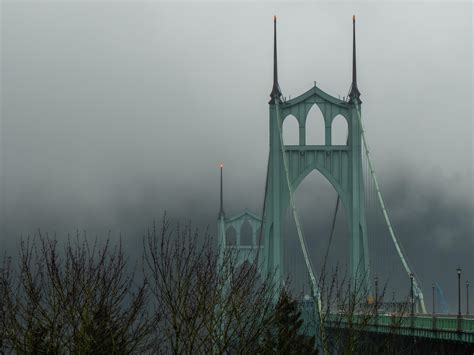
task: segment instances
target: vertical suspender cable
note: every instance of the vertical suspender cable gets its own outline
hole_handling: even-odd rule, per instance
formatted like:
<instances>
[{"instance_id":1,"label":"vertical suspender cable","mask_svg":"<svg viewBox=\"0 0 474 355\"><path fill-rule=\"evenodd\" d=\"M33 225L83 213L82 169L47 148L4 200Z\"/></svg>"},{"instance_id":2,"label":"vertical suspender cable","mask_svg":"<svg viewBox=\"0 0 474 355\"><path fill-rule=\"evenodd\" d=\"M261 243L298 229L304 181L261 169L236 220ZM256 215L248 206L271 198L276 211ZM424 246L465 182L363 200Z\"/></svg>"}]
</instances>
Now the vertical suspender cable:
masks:
<instances>
[{"instance_id":1,"label":"vertical suspender cable","mask_svg":"<svg viewBox=\"0 0 474 355\"><path fill-rule=\"evenodd\" d=\"M270 158L270 154L269 152L267 163L267 169L265 187L263 204L261 217L260 228L258 239L258 244L256 260L258 261L259 254L261 249L260 247L262 242L263 228L266 210L266 202L268 187L269 172Z\"/></svg>"},{"instance_id":2,"label":"vertical suspender cable","mask_svg":"<svg viewBox=\"0 0 474 355\"><path fill-rule=\"evenodd\" d=\"M331 247L335 229L336 221L337 216L340 202L340 195L338 194L337 196L335 208L334 212L331 226L331 230L328 243L326 250L325 255L323 262L323 269L322 273L324 276L325 272L325 269L327 265L327 261L329 253L330 247ZM347 136L346 141L346 145L348 144L349 140L349 136Z\"/></svg>"},{"instance_id":3,"label":"vertical suspender cable","mask_svg":"<svg viewBox=\"0 0 474 355\"><path fill-rule=\"evenodd\" d=\"M339 193L336 200L335 210L334 211L331 227L331 230L328 243L325 254L323 262L323 269L322 273L324 276L325 272L324 272L327 265L327 261L329 253L329 251L331 246L334 233L335 229L336 221L337 216L340 202L340 198Z\"/></svg>"},{"instance_id":4,"label":"vertical suspender cable","mask_svg":"<svg viewBox=\"0 0 474 355\"><path fill-rule=\"evenodd\" d=\"M370 170L375 187L378 199L387 225L389 230L390 235L399 256L406 271L408 275L412 274L414 275L401 248L401 246L396 236L387 212L381 193L375 173L373 165L371 161L370 154L365 136L365 132L363 127L360 113L358 105L356 101L356 109L359 122L361 129L361 136ZM416 276L414 276L413 283L415 292L418 297L419 301L422 311L422 313L426 313L426 308L425 306L423 294L418 282Z\"/></svg>"},{"instance_id":5,"label":"vertical suspender cable","mask_svg":"<svg viewBox=\"0 0 474 355\"><path fill-rule=\"evenodd\" d=\"M301 246L305 262L308 272L311 284L313 296L316 298L317 303L318 317L321 318L321 298L320 293L313 270L312 265L304 238L302 230L293 195L292 188L289 175L287 158L284 147L282 133L280 116L279 107L279 102L280 101L276 100L276 107L277 125L279 130L280 146L282 154L285 173L288 188L289 192L290 206L295 222L300 245Z\"/></svg>"}]
</instances>

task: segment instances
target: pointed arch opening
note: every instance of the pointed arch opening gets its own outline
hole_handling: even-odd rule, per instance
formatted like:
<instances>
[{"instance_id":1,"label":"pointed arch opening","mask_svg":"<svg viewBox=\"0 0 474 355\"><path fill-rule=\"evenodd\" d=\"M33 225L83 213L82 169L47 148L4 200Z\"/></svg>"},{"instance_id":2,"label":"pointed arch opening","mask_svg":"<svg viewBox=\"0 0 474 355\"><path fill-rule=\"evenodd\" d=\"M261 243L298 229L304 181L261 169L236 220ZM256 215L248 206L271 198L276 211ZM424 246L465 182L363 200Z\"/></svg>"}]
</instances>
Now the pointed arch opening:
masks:
<instances>
[{"instance_id":1,"label":"pointed arch opening","mask_svg":"<svg viewBox=\"0 0 474 355\"><path fill-rule=\"evenodd\" d=\"M338 194L332 184L318 171L314 169L301 182L294 193L294 197L309 255L316 276L325 278L326 282L330 282L335 276L336 271L342 277L344 272L348 272L349 258L349 228L344 206L340 199L335 222L335 227L331 238L332 226ZM285 268L290 278L291 284L295 292L310 295L311 291L307 270L293 216L288 207L283 229L284 237L284 252Z\"/></svg>"},{"instance_id":2,"label":"pointed arch opening","mask_svg":"<svg viewBox=\"0 0 474 355\"><path fill-rule=\"evenodd\" d=\"M347 145L348 139L348 124L346 118L341 115L337 115L332 121L331 132L332 135L331 140L332 145Z\"/></svg>"},{"instance_id":3,"label":"pointed arch opening","mask_svg":"<svg viewBox=\"0 0 474 355\"><path fill-rule=\"evenodd\" d=\"M306 137L306 145L325 145L325 124L324 117L321 111L318 106L314 104L309 111L307 116L305 125Z\"/></svg>"},{"instance_id":4,"label":"pointed arch opening","mask_svg":"<svg viewBox=\"0 0 474 355\"><path fill-rule=\"evenodd\" d=\"M235 228L231 226L226 231L226 245L229 246L236 246L237 244L237 234Z\"/></svg>"},{"instance_id":5,"label":"pointed arch opening","mask_svg":"<svg viewBox=\"0 0 474 355\"><path fill-rule=\"evenodd\" d=\"M292 115L289 115L284 119L282 128L283 142L286 145L298 145L299 143L299 125L298 121L296 117Z\"/></svg>"},{"instance_id":6,"label":"pointed arch opening","mask_svg":"<svg viewBox=\"0 0 474 355\"><path fill-rule=\"evenodd\" d=\"M241 227L240 234L240 245L243 245L248 246L253 245L252 227L251 226L250 222L247 220L245 220Z\"/></svg>"}]
</instances>

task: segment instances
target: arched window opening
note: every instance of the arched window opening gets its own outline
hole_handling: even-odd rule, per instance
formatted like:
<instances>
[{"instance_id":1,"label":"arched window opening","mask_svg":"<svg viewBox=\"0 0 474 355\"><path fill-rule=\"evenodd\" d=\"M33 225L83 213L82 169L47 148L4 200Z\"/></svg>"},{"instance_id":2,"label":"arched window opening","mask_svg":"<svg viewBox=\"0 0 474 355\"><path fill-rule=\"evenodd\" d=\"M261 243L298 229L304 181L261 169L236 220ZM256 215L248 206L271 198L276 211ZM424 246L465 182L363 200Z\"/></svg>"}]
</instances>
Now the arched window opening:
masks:
<instances>
[{"instance_id":1,"label":"arched window opening","mask_svg":"<svg viewBox=\"0 0 474 355\"><path fill-rule=\"evenodd\" d=\"M252 234L252 228L249 221L247 219L243 224L241 228L240 235L240 244L243 245L248 246L253 245Z\"/></svg>"},{"instance_id":2,"label":"arched window opening","mask_svg":"<svg viewBox=\"0 0 474 355\"><path fill-rule=\"evenodd\" d=\"M284 119L283 124L282 131L283 137L283 141L285 145L298 145L299 143L299 126L298 121L295 116L291 115L289 115Z\"/></svg>"},{"instance_id":3,"label":"arched window opening","mask_svg":"<svg viewBox=\"0 0 474 355\"><path fill-rule=\"evenodd\" d=\"M306 120L306 145L325 145L325 127L324 118L322 113L318 106L314 104L308 113Z\"/></svg>"},{"instance_id":4,"label":"arched window opening","mask_svg":"<svg viewBox=\"0 0 474 355\"><path fill-rule=\"evenodd\" d=\"M338 115L334 119L333 118L331 132L332 130L332 136L331 141L332 145L347 145L348 133L348 124L346 119L342 115Z\"/></svg>"},{"instance_id":5,"label":"arched window opening","mask_svg":"<svg viewBox=\"0 0 474 355\"><path fill-rule=\"evenodd\" d=\"M234 227L229 227L226 231L226 245L229 246L236 246L237 244L237 238L236 231Z\"/></svg>"}]
</instances>

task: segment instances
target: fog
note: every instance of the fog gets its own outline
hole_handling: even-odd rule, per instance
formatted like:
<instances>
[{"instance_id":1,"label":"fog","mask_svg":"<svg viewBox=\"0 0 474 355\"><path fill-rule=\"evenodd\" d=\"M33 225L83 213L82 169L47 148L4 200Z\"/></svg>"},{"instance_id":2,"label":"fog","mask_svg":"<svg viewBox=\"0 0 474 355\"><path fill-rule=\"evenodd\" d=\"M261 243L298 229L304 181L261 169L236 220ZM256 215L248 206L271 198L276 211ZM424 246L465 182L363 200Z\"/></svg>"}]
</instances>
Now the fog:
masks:
<instances>
[{"instance_id":1,"label":"fog","mask_svg":"<svg viewBox=\"0 0 474 355\"><path fill-rule=\"evenodd\" d=\"M361 92L363 119L376 170L389 210L409 258L428 292L432 282L440 282L451 306L455 310L455 267L462 266L464 276L474 282L473 174L472 3L281 3L253 3L65 2L1 2L1 243L7 253L15 254L20 238L35 234L38 229L55 234L60 239L77 230L86 230L90 236L121 238L131 253L140 253L142 236L154 220L160 220L165 210L174 221L189 221L214 233L218 206L218 162L225 163L225 210L230 215L246 207L260 215L262 207L268 149L268 102L272 81L272 15L278 14L279 79L283 95L294 97L308 90L316 80L319 87L335 96L347 96L351 75L352 14L357 16L358 85ZM303 186L308 193L299 193L298 205L307 235L326 235L330 217L335 195L328 183L318 179ZM309 243L317 258L326 241L315 237ZM341 236L334 247L342 253L346 245Z\"/></svg>"}]
</instances>

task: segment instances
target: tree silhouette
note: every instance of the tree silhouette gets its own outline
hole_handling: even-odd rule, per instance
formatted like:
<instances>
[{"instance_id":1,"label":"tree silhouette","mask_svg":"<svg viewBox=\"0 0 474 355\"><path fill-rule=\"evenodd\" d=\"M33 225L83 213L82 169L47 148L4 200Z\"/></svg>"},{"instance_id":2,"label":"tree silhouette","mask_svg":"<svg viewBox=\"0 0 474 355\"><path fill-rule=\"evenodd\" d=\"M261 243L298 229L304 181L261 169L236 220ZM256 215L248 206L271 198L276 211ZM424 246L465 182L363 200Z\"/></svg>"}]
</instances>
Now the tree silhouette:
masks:
<instances>
[{"instance_id":1,"label":"tree silhouette","mask_svg":"<svg viewBox=\"0 0 474 355\"><path fill-rule=\"evenodd\" d=\"M96 242L89 244L86 235L67 240L62 251L55 239L38 233L38 236L21 242L18 265L13 267L9 259L5 259L1 269L0 280L0 296L2 309L0 323L3 350L21 354L57 354L62 353L93 354L119 354L145 351L147 346L146 337L149 331L146 307L146 284L134 281L134 272L128 272L126 258L120 244L112 246L109 240L102 244Z\"/></svg>"},{"instance_id":2,"label":"tree silhouette","mask_svg":"<svg viewBox=\"0 0 474 355\"><path fill-rule=\"evenodd\" d=\"M304 335L303 320L301 317L301 311L299 310L297 301L290 296L286 289L282 289L278 302L275 307L275 320L266 332L262 344L260 352L264 354L317 354L315 343L315 337Z\"/></svg>"}]
</instances>

